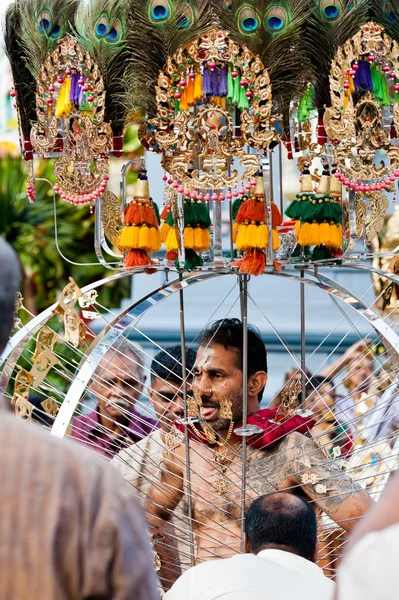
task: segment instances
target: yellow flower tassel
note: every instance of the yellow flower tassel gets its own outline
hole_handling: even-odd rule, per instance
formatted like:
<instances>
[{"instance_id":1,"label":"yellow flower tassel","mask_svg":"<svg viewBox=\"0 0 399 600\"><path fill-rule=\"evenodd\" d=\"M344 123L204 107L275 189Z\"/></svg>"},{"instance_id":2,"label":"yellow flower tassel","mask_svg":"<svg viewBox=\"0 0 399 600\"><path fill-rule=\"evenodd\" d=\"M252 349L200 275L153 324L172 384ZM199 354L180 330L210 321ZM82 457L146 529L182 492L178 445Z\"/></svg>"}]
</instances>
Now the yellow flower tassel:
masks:
<instances>
[{"instance_id":1,"label":"yellow flower tassel","mask_svg":"<svg viewBox=\"0 0 399 600\"><path fill-rule=\"evenodd\" d=\"M161 240L162 243L165 243L169 232L171 228L171 226L165 221L164 221L161 226L160 232Z\"/></svg>"},{"instance_id":2,"label":"yellow flower tassel","mask_svg":"<svg viewBox=\"0 0 399 600\"><path fill-rule=\"evenodd\" d=\"M191 226L187 226L184 230L184 244L185 248L189 248L192 249L195 247L194 236L194 230Z\"/></svg>"},{"instance_id":3,"label":"yellow flower tassel","mask_svg":"<svg viewBox=\"0 0 399 600\"><path fill-rule=\"evenodd\" d=\"M252 222L252 223L248 225L246 236L246 247L254 248L256 247L256 243L257 233L258 228L256 224Z\"/></svg>"},{"instance_id":4,"label":"yellow flower tassel","mask_svg":"<svg viewBox=\"0 0 399 600\"><path fill-rule=\"evenodd\" d=\"M264 249L268 247L269 239L269 231L267 225L263 223L258 226L257 231L255 243L255 247L258 249Z\"/></svg>"},{"instance_id":5,"label":"yellow flower tassel","mask_svg":"<svg viewBox=\"0 0 399 600\"><path fill-rule=\"evenodd\" d=\"M166 241L166 248L168 252L171 251L177 251L178 249L178 245L176 235L174 228L171 228L168 234Z\"/></svg>"},{"instance_id":6,"label":"yellow flower tassel","mask_svg":"<svg viewBox=\"0 0 399 600\"><path fill-rule=\"evenodd\" d=\"M276 229L273 229L272 232L272 241L273 251L277 251L280 247L280 240L278 232Z\"/></svg>"},{"instance_id":7,"label":"yellow flower tassel","mask_svg":"<svg viewBox=\"0 0 399 600\"><path fill-rule=\"evenodd\" d=\"M118 246L124 249L129 250L134 248L138 248L139 243L139 239L140 227L133 225L131 226L127 226L123 229L120 237Z\"/></svg>"},{"instance_id":8,"label":"yellow flower tassel","mask_svg":"<svg viewBox=\"0 0 399 600\"><path fill-rule=\"evenodd\" d=\"M238 226L238 229L236 241L236 246L239 251L241 251L245 250L246 246L247 233L248 225L242 224Z\"/></svg>"}]
</instances>

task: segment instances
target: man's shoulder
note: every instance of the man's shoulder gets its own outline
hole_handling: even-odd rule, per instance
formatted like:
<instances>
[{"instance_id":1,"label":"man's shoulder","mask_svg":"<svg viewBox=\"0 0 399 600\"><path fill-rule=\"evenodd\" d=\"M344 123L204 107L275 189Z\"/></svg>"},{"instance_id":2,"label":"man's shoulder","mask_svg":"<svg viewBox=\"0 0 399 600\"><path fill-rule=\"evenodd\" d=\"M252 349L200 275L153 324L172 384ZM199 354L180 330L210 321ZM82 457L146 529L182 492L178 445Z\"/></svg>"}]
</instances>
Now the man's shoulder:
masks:
<instances>
[{"instance_id":1,"label":"man's shoulder","mask_svg":"<svg viewBox=\"0 0 399 600\"><path fill-rule=\"evenodd\" d=\"M135 462L142 459L143 455L152 455L155 453L162 453L165 448L162 438L162 429L157 430L152 432L147 436L139 441L128 446L119 451L113 458L111 462L121 462L128 465L131 462Z\"/></svg>"}]
</instances>

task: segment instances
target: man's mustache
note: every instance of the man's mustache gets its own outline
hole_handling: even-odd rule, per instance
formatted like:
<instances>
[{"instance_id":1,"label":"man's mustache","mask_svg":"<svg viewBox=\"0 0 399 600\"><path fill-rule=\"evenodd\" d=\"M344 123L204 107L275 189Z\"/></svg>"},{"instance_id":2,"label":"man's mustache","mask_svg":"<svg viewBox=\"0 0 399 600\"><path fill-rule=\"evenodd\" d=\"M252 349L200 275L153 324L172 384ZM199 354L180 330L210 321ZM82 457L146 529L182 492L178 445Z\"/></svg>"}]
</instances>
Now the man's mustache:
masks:
<instances>
[{"instance_id":1,"label":"man's mustache","mask_svg":"<svg viewBox=\"0 0 399 600\"><path fill-rule=\"evenodd\" d=\"M108 407L109 406L125 408L130 408L130 402L127 400L123 398L116 398L118 399L108 400L107 403Z\"/></svg>"},{"instance_id":2,"label":"man's mustache","mask_svg":"<svg viewBox=\"0 0 399 600\"><path fill-rule=\"evenodd\" d=\"M202 406L212 408L220 408L220 403L216 401L211 399L207 396L205 395L201 395L202 405Z\"/></svg>"}]
</instances>

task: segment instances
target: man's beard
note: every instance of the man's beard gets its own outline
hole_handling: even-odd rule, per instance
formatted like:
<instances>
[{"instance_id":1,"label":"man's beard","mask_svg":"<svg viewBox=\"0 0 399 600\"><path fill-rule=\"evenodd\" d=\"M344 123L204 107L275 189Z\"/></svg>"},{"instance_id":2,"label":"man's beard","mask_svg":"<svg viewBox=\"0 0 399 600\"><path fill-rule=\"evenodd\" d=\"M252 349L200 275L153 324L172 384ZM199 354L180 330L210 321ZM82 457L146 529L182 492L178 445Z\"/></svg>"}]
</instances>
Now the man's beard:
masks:
<instances>
[{"instance_id":1,"label":"man's beard","mask_svg":"<svg viewBox=\"0 0 399 600\"><path fill-rule=\"evenodd\" d=\"M221 401L217 402L209 399L205 396L202 397L202 401L204 405L219 408L219 413L228 407L231 410L232 418L217 417L214 421L205 421L215 432L223 431L229 429L231 422L237 423L242 420L243 400L243 395L242 390L236 392L232 392L223 397Z\"/></svg>"}]
</instances>

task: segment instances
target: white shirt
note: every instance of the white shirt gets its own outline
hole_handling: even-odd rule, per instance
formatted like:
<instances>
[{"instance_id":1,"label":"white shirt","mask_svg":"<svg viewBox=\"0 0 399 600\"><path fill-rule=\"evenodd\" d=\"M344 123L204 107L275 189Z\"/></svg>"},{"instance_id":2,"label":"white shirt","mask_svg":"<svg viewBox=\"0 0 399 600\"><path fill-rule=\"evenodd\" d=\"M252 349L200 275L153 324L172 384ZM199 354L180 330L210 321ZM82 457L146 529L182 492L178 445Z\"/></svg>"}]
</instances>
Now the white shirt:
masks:
<instances>
[{"instance_id":1,"label":"white shirt","mask_svg":"<svg viewBox=\"0 0 399 600\"><path fill-rule=\"evenodd\" d=\"M269 549L261 551L258 555L248 554L238 554L228 559L209 561L188 569L165 595L163 600L293 600L330 600L333 596L335 584L323 574L322 570L315 564L301 557L282 550Z\"/></svg>"},{"instance_id":2,"label":"white shirt","mask_svg":"<svg viewBox=\"0 0 399 600\"><path fill-rule=\"evenodd\" d=\"M399 523L392 526L377 532L370 533L358 542L346 557L338 571L338 591L339 600L398 600L398 563L399 541Z\"/></svg>"}]
</instances>

